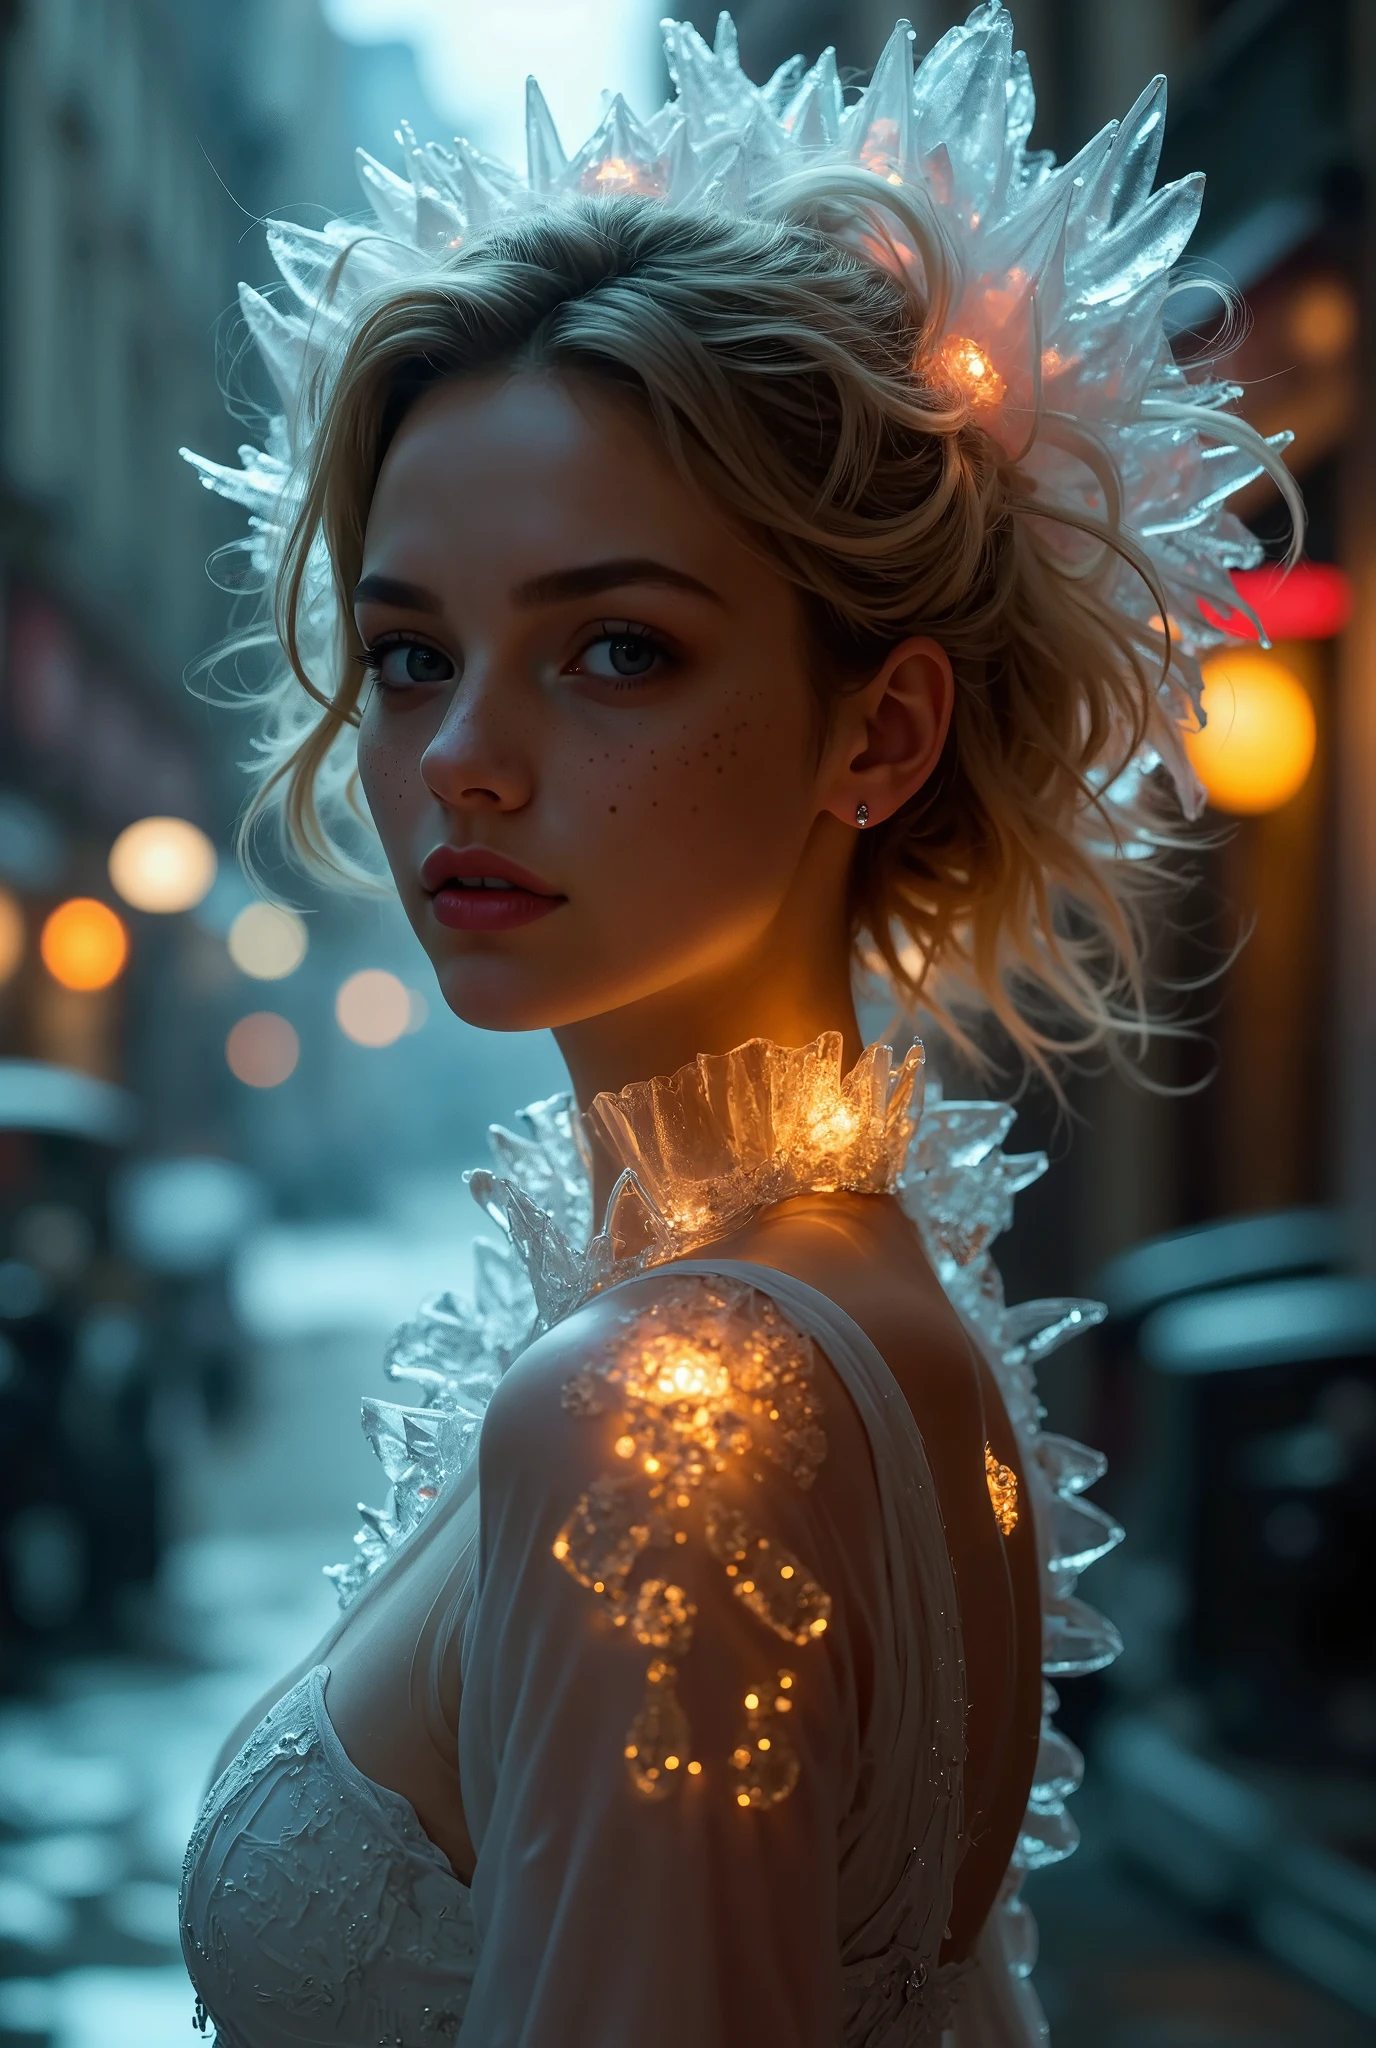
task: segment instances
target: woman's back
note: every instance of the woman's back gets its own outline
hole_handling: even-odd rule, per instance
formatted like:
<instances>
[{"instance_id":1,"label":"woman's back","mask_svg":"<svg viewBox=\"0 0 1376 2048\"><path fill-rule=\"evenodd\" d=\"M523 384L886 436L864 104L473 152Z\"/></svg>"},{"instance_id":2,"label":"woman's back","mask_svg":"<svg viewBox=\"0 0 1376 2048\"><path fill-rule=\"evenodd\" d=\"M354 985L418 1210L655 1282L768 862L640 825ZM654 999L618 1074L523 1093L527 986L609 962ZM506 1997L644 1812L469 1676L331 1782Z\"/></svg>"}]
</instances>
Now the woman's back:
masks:
<instances>
[{"instance_id":1,"label":"woman's back","mask_svg":"<svg viewBox=\"0 0 1376 2048\"><path fill-rule=\"evenodd\" d=\"M993 1375L931 1271L912 1221L892 1198L820 1194L765 1213L720 1252L723 1257L744 1257L794 1276L829 1299L872 1343L911 1410L922 1440L939 1503L954 1579L966 1674L964 1846L951 1912L949 1954L962 1957L972 1947L1004 1880L1033 1779L1041 1714L1041 1620L1035 1533L1030 1515L1024 1513L1004 1536L991 1509L984 1449L1019 1477L1023 1457Z\"/></svg>"}]
</instances>

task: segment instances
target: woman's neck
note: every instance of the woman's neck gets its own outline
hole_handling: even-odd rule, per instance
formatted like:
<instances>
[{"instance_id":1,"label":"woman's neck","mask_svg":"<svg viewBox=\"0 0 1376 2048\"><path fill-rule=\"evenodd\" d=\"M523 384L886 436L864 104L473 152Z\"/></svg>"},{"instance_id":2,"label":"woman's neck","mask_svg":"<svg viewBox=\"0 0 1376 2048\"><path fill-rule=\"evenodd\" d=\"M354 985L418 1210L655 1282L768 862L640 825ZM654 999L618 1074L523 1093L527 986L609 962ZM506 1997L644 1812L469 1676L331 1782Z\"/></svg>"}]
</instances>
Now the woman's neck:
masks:
<instances>
[{"instance_id":1,"label":"woman's neck","mask_svg":"<svg viewBox=\"0 0 1376 2048\"><path fill-rule=\"evenodd\" d=\"M790 1047L805 1045L827 1030L841 1033L845 1065L850 1066L864 1050L851 991L849 934L842 909L829 918L813 903L803 930L793 929L793 918L780 919L746 958L623 1007L555 1030L578 1104L585 1111L596 1095L676 1071L703 1053L724 1053L757 1036ZM621 1166L598 1144L594 1150L594 1214L600 1214Z\"/></svg>"}]
</instances>

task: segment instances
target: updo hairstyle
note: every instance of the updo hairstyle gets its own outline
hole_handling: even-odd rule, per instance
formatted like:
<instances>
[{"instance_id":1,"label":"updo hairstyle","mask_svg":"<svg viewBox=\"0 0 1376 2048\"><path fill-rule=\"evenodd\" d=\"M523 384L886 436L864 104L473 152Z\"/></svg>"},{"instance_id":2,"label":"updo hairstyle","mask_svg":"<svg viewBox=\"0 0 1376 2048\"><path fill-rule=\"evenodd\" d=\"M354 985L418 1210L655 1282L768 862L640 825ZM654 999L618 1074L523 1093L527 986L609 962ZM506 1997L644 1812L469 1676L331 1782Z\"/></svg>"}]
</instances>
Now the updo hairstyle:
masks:
<instances>
[{"instance_id":1,"label":"updo hairstyle","mask_svg":"<svg viewBox=\"0 0 1376 2048\"><path fill-rule=\"evenodd\" d=\"M320 877L359 881L362 809L352 751L364 679L352 609L372 495L390 443L413 404L438 384L500 371L544 371L594 379L642 409L677 466L800 593L820 711L873 674L889 648L910 635L932 635L949 653L956 680L954 719L937 771L897 815L857 836L850 908L858 958L887 975L904 1009L933 1018L967 1054L982 1055L978 1019L992 1014L1025 1059L1045 1070L1050 1054L1138 1038L1151 1029L1144 987L1141 904L1172 836L1162 775L1134 779L1133 755L1163 734L1170 646L1114 600L1126 575L1144 578L1167 616L1149 557L1118 521L1118 483L1104 454L1087 442L1084 459L1098 498L1080 515L1047 506L944 366L938 349L960 277L938 210L860 168L806 174L786 187L768 217L744 219L632 197L575 201L486 231L438 267L378 291L309 390L294 520L271 569L276 635L291 667L273 682L248 830L273 810L292 850ZM302 621L332 611L328 662L310 656ZM1125 771L1136 793L1109 811L1100 798ZM891 222L921 254L920 274L898 256Z\"/></svg>"}]
</instances>

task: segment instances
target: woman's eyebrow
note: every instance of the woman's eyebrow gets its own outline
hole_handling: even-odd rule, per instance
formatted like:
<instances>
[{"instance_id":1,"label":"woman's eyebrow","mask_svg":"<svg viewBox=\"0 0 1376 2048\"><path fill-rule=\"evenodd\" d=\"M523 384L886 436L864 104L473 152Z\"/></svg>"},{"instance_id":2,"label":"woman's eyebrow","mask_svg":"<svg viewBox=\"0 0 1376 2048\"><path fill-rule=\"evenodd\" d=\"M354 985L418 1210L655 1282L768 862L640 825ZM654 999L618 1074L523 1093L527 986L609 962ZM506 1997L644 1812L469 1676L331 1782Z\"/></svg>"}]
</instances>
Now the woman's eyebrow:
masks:
<instances>
[{"instance_id":1,"label":"woman's eyebrow","mask_svg":"<svg viewBox=\"0 0 1376 2048\"><path fill-rule=\"evenodd\" d=\"M422 587L381 573L373 573L363 577L355 588L353 600L355 606L371 602L399 609L429 613L438 613L443 609L440 600L433 594Z\"/></svg>"},{"instance_id":2,"label":"woman's eyebrow","mask_svg":"<svg viewBox=\"0 0 1376 2048\"><path fill-rule=\"evenodd\" d=\"M647 557L610 560L544 574L515 586L511 593L512 604L525 609L594 595L606 589L641 584L680 589L706 598L717 605L725 604L721 596L709 586L689 574Z\"/></svg>"}]
</instances>

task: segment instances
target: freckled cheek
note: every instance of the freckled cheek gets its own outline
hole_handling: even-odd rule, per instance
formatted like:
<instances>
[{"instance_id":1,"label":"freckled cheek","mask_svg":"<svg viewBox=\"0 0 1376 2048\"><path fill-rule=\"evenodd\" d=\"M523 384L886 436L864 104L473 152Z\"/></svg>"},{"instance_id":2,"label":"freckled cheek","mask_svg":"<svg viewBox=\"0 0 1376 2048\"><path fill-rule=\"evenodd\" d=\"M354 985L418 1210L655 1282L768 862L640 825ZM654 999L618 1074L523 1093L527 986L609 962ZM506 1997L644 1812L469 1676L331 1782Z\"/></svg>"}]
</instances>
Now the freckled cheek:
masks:
<instances>
[{"instance_id":1,"label":"freckled cheek","mask_svg":"<svg viewBox=\"0 0 1376 2048\"><path fill-rule=\"evenodd\" d=\"M613 749L584 749L577 776L569 776L565 792L587 822L589 849L595 842L615 859L633 847L636 872L645 879L676 873L734 872L744 851L757 859L761 832L780 831L790 839L789 825L808 810L811 788L799 735L755 706L712 719L711 725L671 727Z\"/></svg>"},{"instance_id":2,"label":"freckled cheek","mask_svg":"<svg viewBox=\"0 0 1376 2048\"><path fill-rule=\"evenodd\" d=\"M385 818L395 807L404 779L386 747L380 744L365 719L357 744L357 762L360 782L365 800L380 831L384 829Z\"/></svg>"},{"instance_id":3,"label":"freckled cheek","mask_svg":"<svg viewBox=\"0 0 1376 2048\"><path fill-rule=\"evenodd\" d=\"M357 744L357 761L363 796L383 844L389 852L425 800L425 790L420 768L421 745L412 743L410 736L401 746L375 716L365 713Z\"/></svg>"}]
</instances>

